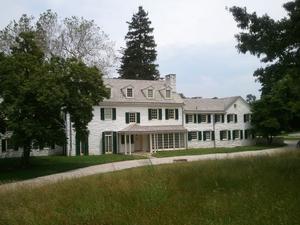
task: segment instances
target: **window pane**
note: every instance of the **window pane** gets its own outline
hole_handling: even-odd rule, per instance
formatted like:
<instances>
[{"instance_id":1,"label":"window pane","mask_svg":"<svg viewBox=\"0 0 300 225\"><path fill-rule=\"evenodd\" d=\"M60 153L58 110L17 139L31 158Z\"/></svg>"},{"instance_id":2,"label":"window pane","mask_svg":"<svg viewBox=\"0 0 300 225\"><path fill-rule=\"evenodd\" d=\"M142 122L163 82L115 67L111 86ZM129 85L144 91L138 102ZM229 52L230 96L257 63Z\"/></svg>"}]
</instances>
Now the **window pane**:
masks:
<instances>
[{"instance_id":1,"label":"window pane","mask_svg":"<svg viewBox=\"0 0 300 225\"><path fill-rule=\"evenodd\" d=\"M169 119L174 119L175 118L174 113L175 110L173 109L169 109L168 111L169 115Z\"/></svg>"},{"instance_id":2,"label":"window pane","mask_svg":"<svg viewBox=\"0 0 300 225\"><path fill-rule=\"evenodd\" d=\"M148 89L148 98L153 98L153 90L152 89Z\"/></svg>"},{"instance_id":3,"label":"window pane","mask_svg":"<svg viewBox=\"0 0 300 225\"><path fill-rule=\"evenodd\" d=\"M175 133L175 148L179 148L179 133Z\"/></svg>"},{"instance_id":4,"label":"window pane","mask_svg":"<svg viewBox=\"0 0 300 225\"><path fill-rule=\"evenodd\" d=\"M188 118L188 122L191 123L193 122L193 115L192 114L188 114L187 116Z\"/></svg>"},{"instance_id":5,"label":"window pane","mask_svg":"<svg viewBox=\"0 0 300 225\"><path fill-rule=\"evenodd\" d=\"M170 133L169 136L169 148L173 148L174 146L173 137L173 133Z\"/></svg>"},{"instance_id":6,"label":"window pane","mask_svg":"<svg viewBox=\"0 0 300 225\"><path fill-rule=\"evenodd\" d=\"M202 113L201 118L201 122L207 122L207 115L203 115Z\"/></svg>"},{"instance_id":7,"label":"window pane","mask_svg":"<svg viewBox=\"0 0 300 225\"><path fill-rule=\"evenodd\" d=\"M136 122L136 113L129 113L129 122L132 123Z\"/></svg>"},{"instance_id":8,"label":"window pane","mask_svg":"<svg viewBox=\"0 0 300 225\"><path fill-rule=\"evenodd\" d=\"M154 119L158 119L158 109L151 109L151 118Z\"/></svg>"},{"instance_id":9,"label":"window pane","mask_svg":"<svg viewBox=\"0 0 300 225\"><path fill-rule=\"evenodd\" d=\"M133 92L132 88L127 88L127 97L133 97Z\"/></svg>"},{"instance_id":10,"label":"window pane","mask_svg":"<svg viewBox=\"0 0 300 225\"><path fill-rule=\"evenodd\" d=\"M110 108L104 108L104 119L107 120L112 119L112 109Z\"/></svg>"},{"instance_id":11,"label":"window pane","mask_svg":"<svg viewBox=\"0 0 300 225\"><path fill-rule=\"evenodd\" d=\"M171 96L171 91L170 90L166 90L166 98L170 98Z\"/></svg>"}]
</instances>

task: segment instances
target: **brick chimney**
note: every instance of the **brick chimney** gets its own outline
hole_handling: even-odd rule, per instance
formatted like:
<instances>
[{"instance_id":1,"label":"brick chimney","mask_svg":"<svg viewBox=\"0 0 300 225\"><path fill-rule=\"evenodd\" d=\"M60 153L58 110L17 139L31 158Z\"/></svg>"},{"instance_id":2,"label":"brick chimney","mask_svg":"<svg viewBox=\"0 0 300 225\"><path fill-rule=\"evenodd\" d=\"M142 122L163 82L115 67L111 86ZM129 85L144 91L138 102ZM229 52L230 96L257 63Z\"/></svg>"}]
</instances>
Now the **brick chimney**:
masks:
<instances>
[{"instance_id":1,"label":"brick chimney","mask_svg":"<svg viewBox=\"0 0 300 225\"><path fill-rule=\"evenodd\" d=\"M176 74L169 74L165 76L165 80L166 84L170 86L171 87L173 92L176 92Z\"/></svg>"}]
</instances>

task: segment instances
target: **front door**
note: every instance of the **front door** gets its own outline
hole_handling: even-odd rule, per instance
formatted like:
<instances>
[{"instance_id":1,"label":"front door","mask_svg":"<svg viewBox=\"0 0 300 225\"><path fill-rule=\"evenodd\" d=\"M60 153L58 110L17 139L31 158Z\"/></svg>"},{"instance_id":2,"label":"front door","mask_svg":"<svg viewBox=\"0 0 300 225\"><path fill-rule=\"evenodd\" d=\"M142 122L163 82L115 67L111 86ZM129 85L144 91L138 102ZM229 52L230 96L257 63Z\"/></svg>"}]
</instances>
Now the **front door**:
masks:
<instances>
[{"instance_id":1,"label":"front door","mask_svg":"<svg viewBox=\"0 0 300 225\"><path fill-rule=\"evenodd\" d=\"M105 145L105 151L106 155L107 153L111 153L113 152L113 148L112 135L110 134L105 134L105 143L104 141Z\"/></svg>"}]
</instances>

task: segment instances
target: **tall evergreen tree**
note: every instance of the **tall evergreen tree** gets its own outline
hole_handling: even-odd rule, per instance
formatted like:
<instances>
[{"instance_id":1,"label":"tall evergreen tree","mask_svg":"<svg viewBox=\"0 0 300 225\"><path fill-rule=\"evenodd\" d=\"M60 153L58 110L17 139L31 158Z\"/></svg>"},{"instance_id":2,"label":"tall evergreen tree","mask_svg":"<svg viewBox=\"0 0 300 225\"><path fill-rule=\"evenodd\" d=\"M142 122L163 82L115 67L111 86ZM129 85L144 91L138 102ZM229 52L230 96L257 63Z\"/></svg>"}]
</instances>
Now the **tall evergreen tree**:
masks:
<instances>
[{"instance_id":1,"label":"tall evergreen tree","mask_svg":"<svg viewBox=\"0 0 300 225\"><path fill-rule=\"evenodd\" d=\"M157 57L156 46L152 33L154 29L150 27L151 21L149 21L148 14L140 5L138 12L132 16L132 22L127 22L129 25L129 30L125 38L126 42L126 47L124 50L123 55L121 59L121 66L119 72L121 78L128 79L137 79L154 80L159 79L158 65L154 63Z\"/></svg>"}]
</instances>

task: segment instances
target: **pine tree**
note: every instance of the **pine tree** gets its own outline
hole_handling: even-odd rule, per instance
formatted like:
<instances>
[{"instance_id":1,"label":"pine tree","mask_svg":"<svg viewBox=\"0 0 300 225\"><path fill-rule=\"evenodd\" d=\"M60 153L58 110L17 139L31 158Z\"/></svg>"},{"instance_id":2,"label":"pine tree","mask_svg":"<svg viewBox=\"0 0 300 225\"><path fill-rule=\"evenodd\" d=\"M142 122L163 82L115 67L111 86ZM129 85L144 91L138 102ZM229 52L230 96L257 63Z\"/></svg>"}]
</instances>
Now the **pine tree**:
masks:
<instances>
[{"instance_id":1,"label":"pine tree","mask_svg":"<svg viewBox=\"0 0 300 225\"><path fill-rule=\"evenodd\" d=\"M150 27L151 21L149 21L148 15L140 5L138 12L132 16L132 22L127 22L129 25L129 30L125 38L126 42L126 47L124 50L123 55L121 59L121 66L118 72L123 79L134 79L155 80L159 79L159 72L157 69L158 65L154 63L156 59L157 55L155 47L156 45L152 33L154 29Z\"/></svg>"}]
</instances>

